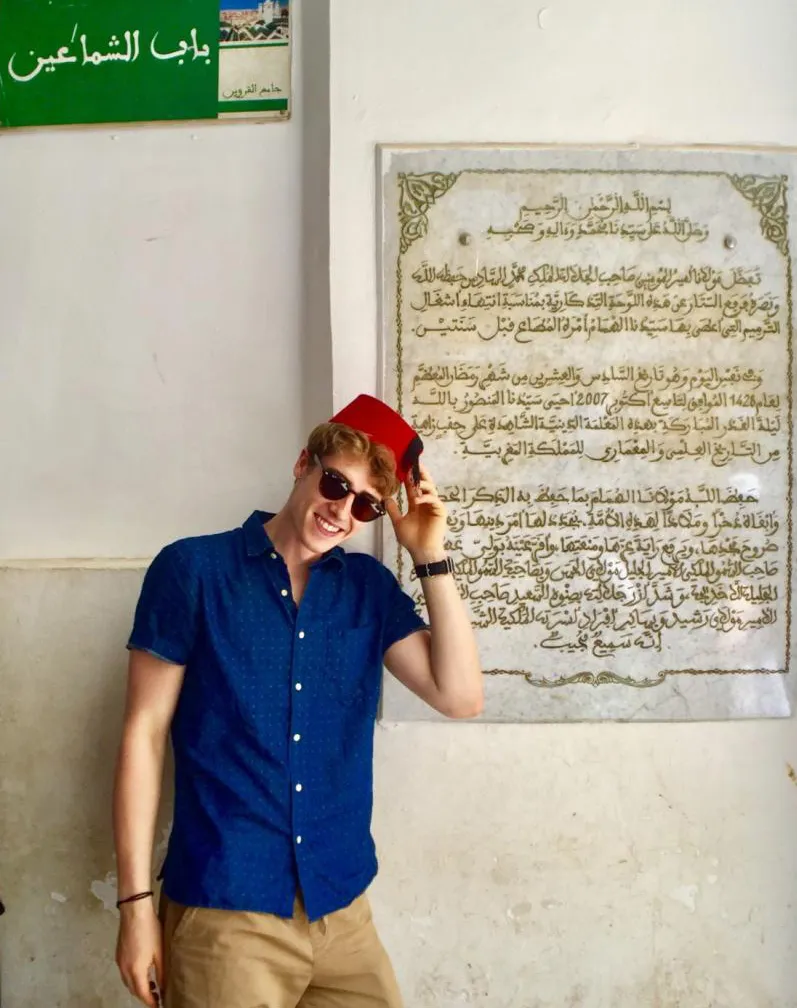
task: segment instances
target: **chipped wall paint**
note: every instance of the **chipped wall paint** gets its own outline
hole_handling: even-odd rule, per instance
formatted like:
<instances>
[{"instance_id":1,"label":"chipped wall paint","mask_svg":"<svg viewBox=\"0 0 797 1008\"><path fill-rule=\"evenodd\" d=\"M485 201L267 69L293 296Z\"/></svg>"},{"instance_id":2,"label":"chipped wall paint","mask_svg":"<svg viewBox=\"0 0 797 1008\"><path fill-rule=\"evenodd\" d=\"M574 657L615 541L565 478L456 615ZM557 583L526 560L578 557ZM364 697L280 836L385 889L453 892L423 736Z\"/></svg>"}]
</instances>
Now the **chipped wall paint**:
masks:
<instances>
[{"instance_id":1,"label":"chipped wall paint","mask_svg":"<svg viewBox=\"0 0 797 1008\"><path fill-rule=\"evenodd\" d=\"M113 873L108 873L103 880L93 880L90 886L90 891L93 896L102 903L105 910L112 912L115 916L119 917L119 912L116 906L116 902L118 898L118 887L117 876Z\"/></svg>"},{"instance_id":2,"label":"chipped wall paint","mask_svg":"<svg viewBox=\"0 0 797 1008\"><path fill-rule=\"evenodd\" d=\"M670 893L670 897L684 906L692 913L695 913L696 904L696 900L700 890L698 885L691 884L678 887Z\"/></svg>"}]
</instances>

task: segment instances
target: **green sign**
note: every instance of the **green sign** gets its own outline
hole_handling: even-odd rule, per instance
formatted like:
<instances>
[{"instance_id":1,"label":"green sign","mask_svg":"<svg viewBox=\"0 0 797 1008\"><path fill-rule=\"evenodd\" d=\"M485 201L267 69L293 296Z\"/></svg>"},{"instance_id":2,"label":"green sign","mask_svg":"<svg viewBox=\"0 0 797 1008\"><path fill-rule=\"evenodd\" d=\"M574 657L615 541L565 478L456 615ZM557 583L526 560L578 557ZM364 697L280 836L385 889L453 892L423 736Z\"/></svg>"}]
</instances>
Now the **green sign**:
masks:
<instances>
[{"instance_id":1,"label":"green sign","mask_svg":"<svg viewBox=\"0 0 797 1008\"><path fill-rule=\"evenodd\" d=\"M291 76L289 0L90 0L0 0L0 127L13 127L235 118L288 118Z\"/></svg>"}]
</instances>

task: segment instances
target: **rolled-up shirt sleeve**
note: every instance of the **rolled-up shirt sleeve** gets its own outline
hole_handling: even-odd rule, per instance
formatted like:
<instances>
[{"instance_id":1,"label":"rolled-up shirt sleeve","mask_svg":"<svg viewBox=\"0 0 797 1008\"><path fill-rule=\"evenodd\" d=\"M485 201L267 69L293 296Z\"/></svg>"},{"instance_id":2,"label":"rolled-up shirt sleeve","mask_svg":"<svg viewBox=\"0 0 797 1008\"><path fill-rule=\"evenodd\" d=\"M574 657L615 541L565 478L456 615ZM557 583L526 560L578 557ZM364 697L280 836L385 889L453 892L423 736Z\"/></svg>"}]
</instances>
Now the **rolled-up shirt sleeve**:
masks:
<instances>
[{"instance_id":1,"label":"rolled-up shirt sleeve","mask_svg":"<svg viewBox=\"0 0 797 1008\"><path fill-rule=\"evenodd\" d=\"M186 665L195 642L197 617L197 598L196 579L179 550L179 545L173 543L161 550L147 569L135 610L132 630L127 645L128 650L142 650L172 664Z\"/></svg>"},{"instance_id":2,"label":"rolled-up shirt sleeve","mask_svg":"<svg viewBox=\"0 0 797 1008\"><path fill-rule=\"evenodd\" d=\"M409 594L403 590L396 578L391 571L385 569L383 575L387 580L386 593L386 607L383 628L382 653L384 654L392 645L413 633L427 628L426 622L422 619L417 610L416 604Z\"/></svg>"}]
</instances>

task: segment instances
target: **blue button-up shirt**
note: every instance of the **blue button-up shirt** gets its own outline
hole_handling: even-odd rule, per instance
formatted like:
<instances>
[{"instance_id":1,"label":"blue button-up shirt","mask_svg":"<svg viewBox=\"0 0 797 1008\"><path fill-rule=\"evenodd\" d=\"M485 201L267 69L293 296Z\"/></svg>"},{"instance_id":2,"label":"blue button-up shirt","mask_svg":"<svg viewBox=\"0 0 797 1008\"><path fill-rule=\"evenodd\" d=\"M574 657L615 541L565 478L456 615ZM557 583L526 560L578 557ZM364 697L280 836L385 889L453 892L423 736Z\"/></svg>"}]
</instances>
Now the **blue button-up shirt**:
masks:
<instances>
[{"instance_id":1,"label":"blue button-up shirt","mask_svg":"<svg viewBox=\"0 0 797 1008\"><path fill-rule=\"evenodd\" d=\"M170 899L186 905L264 912L291 917L298 890L312 920L344 907L365 890L377 872L377 860L371 832L373 740L385 650L425 625L392 573L372 556L333 549L313 564L299 607L294 603L286 564L274 549L263 526L272 515L255 511L242 527L223 533L180 540L165 547L147 569L128 646L187 667L171 729L175 763L174 821L163 871L163 889Z\"/></svg>"}]
</instances>

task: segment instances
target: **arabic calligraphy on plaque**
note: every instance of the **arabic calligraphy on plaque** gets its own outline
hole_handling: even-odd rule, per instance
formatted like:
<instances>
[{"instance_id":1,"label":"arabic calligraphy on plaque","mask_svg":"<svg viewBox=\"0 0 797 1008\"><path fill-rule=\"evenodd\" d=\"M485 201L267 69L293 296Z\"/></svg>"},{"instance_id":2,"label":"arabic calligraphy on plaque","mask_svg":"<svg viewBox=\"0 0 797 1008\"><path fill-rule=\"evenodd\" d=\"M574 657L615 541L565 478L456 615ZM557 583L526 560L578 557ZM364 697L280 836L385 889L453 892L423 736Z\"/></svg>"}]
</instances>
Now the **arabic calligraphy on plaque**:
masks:
<instances>
[{"instance_id":1,"label":"arabic calligraphy on plaque","mask_svg":"<svg viewBox=\"0 0 797 1008\"><path fill-rule=\"evenodd\" d=\"M788 660L791 534L790 273L780 245L748 192L723 173L516 171L464 170L415 178L399 174L393 370L396 400L439 462L438 482L450 512L448 547L473 618L498 668L549 685L581 680L649 685L671 674L782 670ZM420 588L408 573L405 581L420 602Z\"/></svg>"}]
</instances>

